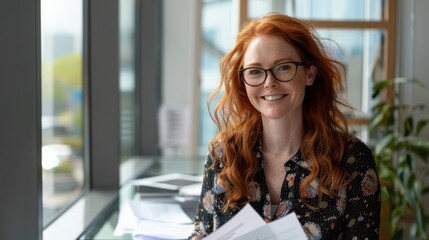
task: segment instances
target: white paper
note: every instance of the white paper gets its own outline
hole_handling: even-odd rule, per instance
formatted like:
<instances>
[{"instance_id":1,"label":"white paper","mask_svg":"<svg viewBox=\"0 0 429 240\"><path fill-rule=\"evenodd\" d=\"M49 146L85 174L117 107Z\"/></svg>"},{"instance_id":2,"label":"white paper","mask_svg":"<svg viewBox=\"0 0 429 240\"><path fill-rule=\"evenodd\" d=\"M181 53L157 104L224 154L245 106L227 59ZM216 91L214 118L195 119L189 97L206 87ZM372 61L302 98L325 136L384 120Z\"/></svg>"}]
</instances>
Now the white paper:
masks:
<instances>
[{"instance_id":1,"label":"white paper","mask_svg":"<svg viewBox=\"0 0 429 240\"><path fill-rule=\"evenodd\" d=\"M180 224L174 223L158 222L143 220L141 220L132 235L134 239L187 239L195 226L192 224Z\"/></svg>"},{"instance_id":2,"label":"white paper","mask_svg":"<svg viewBox=\"0 0 429 240\"><path fill-rule=\"evenodd\" d=\"M188 186L193 184L202 183L203 177L202 175L197 176L185 174L177 173L170 173L168 174L160 175L152 177L142 178L131 181L131 184L136 185L148 186L153 187L164 189L175 190L179 190L183 187Z\"/></svg>"},{"instance_id":3,"label":"white paper","mask_svg":"<svg viewBox=\"0 0 429 240\"><path fill-rule=\"evenodd\" d=\"M203 239L206 240L225 240L234 239L242 235L267 224L264 221L259 215L249 204L248 204L242 209L233 217L225 224L215 231L208 236Z\"/></svg>"},{"instance_id":4,"label":"white paper","mask_svg":"<svg viewBox=\"0 0 429 240\"><path fill-rule=\"evenodd\" d=\"M122 236L125 234L129 234L133 232L138 224L139 219L136 217L131 208L129 202L124 202L120 207L119 215L118 217L118 221L113 234L115 236Z\"/></svg>"},{"instance_id":5,"label":"white paper","mask_svg":"<svg viewBox=\"0 0 429 240\"><path fill-rule=\"evenodd\" d=\"M151 201L137 200L131 200L130 204L133 211L136 216L141 219L160 222L185 224L186 223L192 223L192 221L187 214L186 214L178 203L151 202L155 200L152 199Z\"/></svg>"},{"instance_id":6,"label":"white paper","mask_svg":"<svg viewBox=\"0 0 429 240\"><path fill-rule=\"evenodd\" d=\"M202 182L200 183L194 184L186 186L183 187L179 189L179 195L182 196L200 196L202 188Z\"/></svg>"},{"instance_id":7,"label":"white paper","mask_svg":"<svg viewBox=\"0 0 429 240\"><path fill-rule=\"evenodd\" d=\"M255 240L259 239L270 240L281 240L285 239L292 240L306 240L308 239L302 228L301 224L297 218L295 213L290 213L290 214L263 226L239 237L235 240Z\"/></svg>"},{"instance_id":8,"label":"white paper","mask_svg":"<svg viewBox=\"0 0 429 240\"><path fill-rule=\"evenodd\" d=\"M306 240L308 239L295 213L291 213L286 216L267 224L264 221L256 211L248 203L245 207L225 224L202 240L232 240L230 239L239 240L281 240L285 239L292 240Z\"/></svg>"}]
</instances>

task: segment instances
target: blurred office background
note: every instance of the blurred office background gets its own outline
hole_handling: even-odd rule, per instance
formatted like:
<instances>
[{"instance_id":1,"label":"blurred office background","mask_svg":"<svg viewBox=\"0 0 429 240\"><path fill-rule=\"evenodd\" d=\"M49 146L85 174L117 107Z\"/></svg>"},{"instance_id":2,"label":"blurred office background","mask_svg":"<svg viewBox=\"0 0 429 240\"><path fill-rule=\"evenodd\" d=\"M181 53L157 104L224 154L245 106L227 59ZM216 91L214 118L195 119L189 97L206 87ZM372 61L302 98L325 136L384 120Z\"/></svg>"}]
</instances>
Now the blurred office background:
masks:
<instances>
[{"instance_id":1,"label":"blurred office background","mask_svg":"<svg viewBox=\"0 0 429 240\"><path fill-rule=\"evenodd\" d=\"M3 54L0 66L1 126L1 174L3 190L1 204L0 239L41 239L44 231L60 228L62 216L72 211L78 203L93 193L99 193L106 202L123 183L139 175L151 158L157 156L204 158L208 143L217 130L210 117L207 107L207 97L219 80L219 60L231 47L240 26L250 19L261 17L270 12L280 12L312 21L333 56L345 64L348 93L345 97L356 110L352 112L345 112L355 133L365 141L369 141L366 128L371 112L371 89L375 81L397 76L416 77L429 85L427 65L429 61L429 34L427 28L429 4L424 0L399 1L395 0L134 0L38 0L28 1L17 0L0 2L0 49ZM94 210L85 207L83 221L76 217L78 232L84 229L102 209L102 200ZM410 102L424 98L410 89L394 89ZM19 228L29 229L20 233Z\"/></svg>"}]
</instances>

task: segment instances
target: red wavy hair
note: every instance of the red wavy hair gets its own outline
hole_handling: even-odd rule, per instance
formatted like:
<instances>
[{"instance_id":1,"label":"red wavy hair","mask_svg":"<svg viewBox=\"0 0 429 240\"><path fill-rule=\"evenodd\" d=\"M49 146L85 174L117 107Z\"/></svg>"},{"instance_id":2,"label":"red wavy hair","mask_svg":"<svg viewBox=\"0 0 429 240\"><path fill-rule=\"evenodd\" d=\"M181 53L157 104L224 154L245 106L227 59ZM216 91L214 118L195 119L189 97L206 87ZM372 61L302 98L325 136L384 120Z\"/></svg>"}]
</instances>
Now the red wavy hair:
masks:
<instances>
[{"instance_id":1,"label":"red wavy hair","mask_svg":"<svg viewBox=\"0 0 429 240\"><path fill-rule=\"evenodd\" d=\"M326 49L316 34L314 29L308 22L280 14L273 13L262 18L252 21L241 30L231 51L222 58L220 62L221 79L219 85L210 96L208 106L215 98L218 102L211 116L219 129L219 133L210 142L209 147L211 154L215 155L215 161L222 161L223 169L219 176L219 183L226 189L226 204L223 210L248 201L251 193L248 187L259 167L259 163L255 155L255 145L261 136L262 124L260 114L250 102L247 96L244 83L238 73L243 65L243 56L251 41L256 37L260 35L280 36L295 48L303 62L311 64L317 68L317 74L312 85L306 87L303 108L304 134L301 146L302 158L308 159L312 170L310 175L306 178L300 187L301 194L314 179L318 178L318 187L320 199L324 193L331 196L344 185L347 177L340 164L348 132L346 120L338 106L349 107L341 96L345 89L341 78L344 68L342 64L335 60L330 58ZM217 150L219 146L221 153ZM301 198L306 204L305 199Z\"/></svg>"}]
</instances>

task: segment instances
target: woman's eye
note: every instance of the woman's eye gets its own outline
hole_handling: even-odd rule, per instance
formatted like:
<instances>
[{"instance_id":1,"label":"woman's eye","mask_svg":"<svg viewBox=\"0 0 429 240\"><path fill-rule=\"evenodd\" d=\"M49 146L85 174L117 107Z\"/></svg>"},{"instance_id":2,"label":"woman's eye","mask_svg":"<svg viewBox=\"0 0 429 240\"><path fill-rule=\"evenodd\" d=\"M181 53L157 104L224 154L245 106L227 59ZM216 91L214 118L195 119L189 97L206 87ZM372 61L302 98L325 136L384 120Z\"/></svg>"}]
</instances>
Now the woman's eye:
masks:
<instances>
[{"instance_id":1,"label":"woman's eye","mask_svg":"<svg viewBox=\"0 0 429 240\"><path fill-rule=\"evenodd\" d=\"M291 67L290 64L283 64L281 66L280 64L277 68L277 71L290 71Z\"/></svg>"},{"instance_id":2,"label":"woman's eye","mask_svg":"<svg viewBox=\"0 0 429 240\"><path fill-rule=\"evenodd\" d=\"M249 69L248 72L249 75L258 75L262 74L263 71L260 69Z\"/></svg>"}]
</instances>

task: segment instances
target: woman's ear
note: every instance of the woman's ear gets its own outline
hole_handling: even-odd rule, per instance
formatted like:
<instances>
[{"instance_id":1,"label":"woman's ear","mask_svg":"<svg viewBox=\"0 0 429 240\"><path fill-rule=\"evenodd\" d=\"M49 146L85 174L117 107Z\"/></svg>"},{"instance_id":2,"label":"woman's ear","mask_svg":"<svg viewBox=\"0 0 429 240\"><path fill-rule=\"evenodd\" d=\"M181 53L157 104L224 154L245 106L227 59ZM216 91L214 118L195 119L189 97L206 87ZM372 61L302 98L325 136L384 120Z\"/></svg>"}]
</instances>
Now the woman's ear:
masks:
<instances>
[{"instance_id":1,"label":"woman's ear","mask_svg":"<svg viewBox=\"0 0 429 240\"><path fill-rule=\"evenodd\" d=\"M317 68L313 65L312 65L307 69L306 74L306 84L307 86L311 86L312 85L317 74Z\"/></svg>"}]
</instances>

